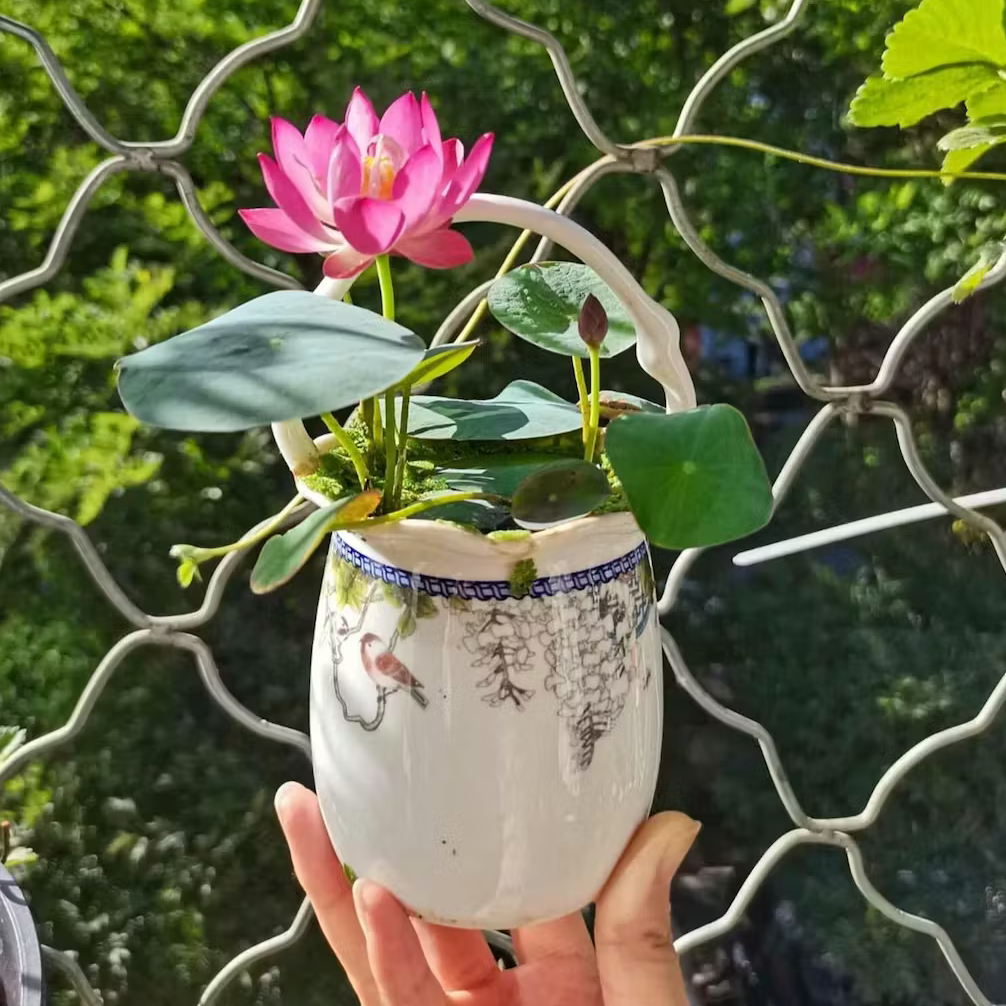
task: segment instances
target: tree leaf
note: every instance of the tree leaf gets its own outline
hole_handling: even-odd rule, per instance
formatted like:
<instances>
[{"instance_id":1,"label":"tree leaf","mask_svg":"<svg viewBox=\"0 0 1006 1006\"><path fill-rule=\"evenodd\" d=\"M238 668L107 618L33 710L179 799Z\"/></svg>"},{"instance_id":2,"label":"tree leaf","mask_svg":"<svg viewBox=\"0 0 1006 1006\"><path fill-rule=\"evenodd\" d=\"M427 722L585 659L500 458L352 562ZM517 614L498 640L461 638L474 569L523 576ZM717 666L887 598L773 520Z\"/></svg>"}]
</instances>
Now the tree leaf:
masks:
<instances>
[{"instance_id":1,"label":"tree leaf","mask_svg":"<svg viewBox=\"0 0 1006 1006\"><path fill-rule=\"evenodd\" d=\"M422 360L426 348L420 339L406 329L367 310L304 292L282 291L257 298L197 328L118 361L119 393L128 411L141 420L163 428L215 432L240 430L283 420L309 417L355 404L400 381Z\"/></svg>"},{"instance_id":2,"label":"tree leaf","mask_svg":"<svg viewBox=\"0 0 1006 1006\"><path fill-rule=\"evenodd\" d=\"M583 264L568 262L545 262L519 267L495 281L489 290L488 301L492 314L508 330L540 348L563 355L587 358L590 352L578 333L578 321L583 304L589 294L593 294L602 305L608 317L608 333L600 348L600 355L605 358L616 355L631 347L636 341L635 327L615 294L593 270Z\"/></svg>"},{"instance_id":3,"label":"tree leaf","mask_svg":"<svg viewBox=\"0 0 1006 1006\"><path fill-rule=\"evenodd\" d=\"M730 406L719 404L661 416L642 414L624 416L612 422L606 430L606 452L628 498L632 511L644 532L655 545L676 549L719 544L749 534L766 524L772 512L772 492L765 468L743 415Z\"/></svg>"},{"instance_id":4,"label":"tree leaf","mask_svg":"<svg viewBox=\"0 0 1006 1006\"><path fill-rule=\"evenodd\" d=\"M943 151L965 150L983 146L988 147L1006 140L1006 119L996 117L984 122L971 124L955 129L941 137L937 144L938 148Z\"/></svg>"},{"instance_id":5,"label":"tree leaf","mask_svg":"<svg viewBox=\"0 0 1006 1006\"><path fill-rule=\"evenodd\" d=\"M611 492L607 477L596 464L580 459L564 459L545 465L524 479L513 494L511 512L516 520L540 524L548 524L570 519L587 514L602 502Z\"/></svg>"},{"instance_id":6,"label":"tree leaf","mask_svg":"<svg viewBox=\"0 0 1006 1006\"><path fill-rule=\"evenodd\" d=\"M534 382L521 380L512 382L495 398L487 400L463 400L430 396L417 396L411 400L409 416L409 435L421 439L487 440L522 440L571 432L581 427L582 417L577 407Z\"/></svg>"},{"instance_id":7,"label":"tree leaf","mask_svg":"<svg viewBox=\"0 0 1006 1006\"><path fill-rule=\"evenodd\" d=\"M443 345L427 349L423 359L400 383L401 387L412 387L417 384L430 382L448 373L466 361L481 343L476 341Z\"/></svg>"},{"instance_id":8,"label":"tree leaf","mask_svg":"<svg viewBox=\"0 0 1006 1006\"><path fill-rule=\"evenodd\" d=\"M1001 142L989 143L970 148L947 151L941 166L941 171L957 173L965 171L982 156ZM949 185L958 179L952 177L942 179L944 185Z\"/></svg>"},{"instance_id":9,"label":"tree leaf","mask_svg":"<svg viewBox=\"0 0 1006 1006\"><path fill-rule=\"evenodd\" d=\"M1006 251L1006 244L999 242L992 247L983 249L978 260L961 278L953 288L952 296L954 303L959 303L975 293L986 275Z\"/></svg>"},{"instance_id":10,"label":"tree leaf","mask_svg":"<svg viewBox=\"0 0 1006 1006\"><path fill-rule=\"evenodd\" d=\"M363 520L373 512L380 503L381 493L376 490L369 490L354 496L346 497L314 512L298 525L286 532L269 538L263 547L251 575L250 583L253 593L263 594L273 590L287 582L302 568L330 531Z\"/></svg>"},{"instance_id":11,"label":"tree leaf","mask_svg":"<svg viewBox=\"0 0 1006 1006\"><path fill-rule=\"evenodd\" d=\"M889 80L879 76L870 77L860 86L850 106L849 121L858 127L895 126L907 127L940 110L952 107L994 85L999 79L992 68L981 64L961 67L949 67L932 71L906 80Z\"/></svg>"},{"instance_id":12,"label":"tree leaf","mask_svg":"<svg viewBox=\"0 0 1006 1006\"><path fill-rule=\"evenodd\" d=\"M967 105L968 118L973 121L994 116L1006 116L1006 81L999 79L994 85L968 98Z\"/></svg>"},{"instance_id":13,"label":"tree leaf","mask_svg":"<svg viewBox=\"0 0 1006 1006\"><path fill-rule=\"evenodd\" d=\"M1006 65L1006 32L1003 27L1003 0L923 0L917 8L908 12L887 38L881 65L885 76L891 78L908 78L939 67L963 64L979 64Z\"/></svg>"},{"instance_id":14,"label":"tree leaf","mask_svg":"<svg viewBox=\"0 0 1006 1006\"><path fill-rule=\"evenodd\" d=\"M748 10L756 4L759 0L728 0L725 10L726 16L736 16Z\"/></svg>"}]
</instances>

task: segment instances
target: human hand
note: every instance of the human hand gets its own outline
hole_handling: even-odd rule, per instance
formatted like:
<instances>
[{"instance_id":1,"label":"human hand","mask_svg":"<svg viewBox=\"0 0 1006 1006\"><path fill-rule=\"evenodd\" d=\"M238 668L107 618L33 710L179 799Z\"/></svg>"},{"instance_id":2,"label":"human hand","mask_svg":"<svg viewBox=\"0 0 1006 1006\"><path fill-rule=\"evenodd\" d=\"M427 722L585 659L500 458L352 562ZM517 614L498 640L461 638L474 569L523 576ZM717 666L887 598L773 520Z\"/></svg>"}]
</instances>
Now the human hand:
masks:
<instances>
[{"instance_id":1,"label":"human hand","mask_svg":"<svg viewBox=\"0 0 1006 1006\"><path fill-rule=\"evenodd\" d=\"M514 931L513 939L519 967L500 972L482 933L413 920L387 890L361 877L351 887L328 838L315 795L297 783L286 783L276 794L277 814L290 847L295 873L312 903L325 936L339 958L363 1006L609 1006L687 1006L681 969L670 938L669 884L701 827L681 813L660 813L641 825L597 901L593 943L580 913Z\"/></svg>"}]
</instances>

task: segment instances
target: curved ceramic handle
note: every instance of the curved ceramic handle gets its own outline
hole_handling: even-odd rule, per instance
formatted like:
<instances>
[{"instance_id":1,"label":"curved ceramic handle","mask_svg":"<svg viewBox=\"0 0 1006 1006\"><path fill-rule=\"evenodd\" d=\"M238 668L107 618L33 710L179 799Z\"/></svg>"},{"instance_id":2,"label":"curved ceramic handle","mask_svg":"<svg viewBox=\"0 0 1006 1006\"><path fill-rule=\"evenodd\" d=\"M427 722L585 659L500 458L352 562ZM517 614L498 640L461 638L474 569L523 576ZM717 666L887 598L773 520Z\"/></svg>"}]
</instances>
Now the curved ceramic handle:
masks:
<instances>
[{"instance_id":1,"label":"curved ceramic handle","mask_svg":"<svg viewBox=\"0 0 1006 1006\"><path fill-rule=\"evenodd\" d=\"M612 289L633 321L637 334L637 358L642 369L663 387L667 412L682 411L696 406L694 386L680 349L680 331L674 318L667 310L650 298L618 258L591 233L570 219L535 203L501 195L478 193L454 215L454 222L483 222L507 224L540 234L563 246L596 272ZM318 451L300 419L272 424L272 431L280 452L295 477L309 474L318 468ZM341 299L353 284L353 279L339 280L324 279L314 293L334 299Z\"/></svg>"},{"instance_id":2,"label":"curved ceramic handle","mask_svg":"<svg viewBox=\"0 0 1006 1006\"><path fill-rule=\"evenodd\" d=\"M487 222L508 224L540 234L563 246L596 272L612 289L633 321L637 334L637 358L642 369L663 387L668 412L682 411L696 406L694 386L680 349L680 332L674 317L664 308L649 297L620 260L594 235L567 217L532 202L496 194L476 193L455 215L454 222Z\"/></svg>"}]
</instances>

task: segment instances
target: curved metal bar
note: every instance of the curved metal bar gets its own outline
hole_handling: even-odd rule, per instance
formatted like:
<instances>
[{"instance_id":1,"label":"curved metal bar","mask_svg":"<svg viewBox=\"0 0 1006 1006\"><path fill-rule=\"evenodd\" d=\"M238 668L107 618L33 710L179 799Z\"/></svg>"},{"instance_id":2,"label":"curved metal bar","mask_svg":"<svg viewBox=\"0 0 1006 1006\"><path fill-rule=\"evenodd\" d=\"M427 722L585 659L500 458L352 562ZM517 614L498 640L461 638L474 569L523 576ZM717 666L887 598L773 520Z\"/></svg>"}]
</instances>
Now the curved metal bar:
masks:
<instances>
[{"instance_id":1,"label":"curved metal bar","mask_svg":"<svg viewBox=\"0 0 1006 1006\"><path fill-rule=\"evenodd\" d=\"M798 350L783 307L776 294L767 283L727 263L714 253L701 237L689 218L674 178L666 168L659 168L654 174L660 184L671 221L692 252L712 271L738 286L755 294L760 298L780 349L798 385L810 397L824 402L842 398L844 394L824 390L806 369Z\"/></svg>"},{"instance_id":2,"label":"curved metal bar","mask_svg":"<svg viewBox=\"0 0 1006 1006\"><path fill-rule=\"evenodd\" d=\"M675 951L683 955L710 941L718 939L736 927L742 920L753 899L772 872L783 858L794 849L802 845L812 844L821 845L837 845L835 837L804 829L796 829L781 836L761 857L735 896L727 912L720 918L679 937L674 944Z\"/></svg>"},{"instance_id":3,"label":"curved metal bar","mask_svg":"<svg viewBox=\"0 0 1006 1006\"><path fill-rule=\"evenodd\" d=\"M148 144L126 144L130 147L142 146L164 157L175 157L187 151L191 145L202 117L212 97L233 73L256 58L303 38L309 30L322 4L322 0L302 0L294 19L285 27L246 42L232 51L219 61L201 82L190 97L177 132L172 139Z\"/></svg>"},{"instance_id":4,"label":"curved metal bar","mask_svg":"<svg viewBox=\"0 0 1006 1006\"><path fill-rule=\"evenodd\" d=\"M107 131L89 109L69 80L60 62L44 37L31 27L0 13L0 31L19 37L32 46L67 109L89 137L109 152L123 154L128 153L127 146Z\"/></svg>"},{"instance_id":5,"label":"curved metal bar","mask_svg":"<svg viewBox=\"0 0 1006 1006\"><path fill-rule=\"evenodd\" d=\"M131 169L132 163L125 155L116 155L101 162L84 178L71 198L56 229L43 262L35 268L0 282L0 304L18 294L33 289L55 276L64 263L71 242L92 198L108 177Z\"/></svg>"},{"instance_id":6,"label":"curved metal bar","mask_svg":"<svg viewBox=\"0 0 1006 1006\"><path fill-rule=\"evenodd\" d=\"M681 136L690 132L702 105L713 90L733 68L744 60L789 35L796 27L809 5L809 0L794 0L785 17L774 25L742 41L734 46L713 63L696 84L688 96L681 110L673 135ZM662 149L662 153L669 153L681 148L677 146Z\"/></svg>"},{"instance_id":7,"label":"curved metal bar","mask_svg":"<svg viewBox=\"0 0 1006 1006\"><path fill-rule=\"evenodd\" d=\"M822 407L809 423L795 445L773 485L773 513L788 494L807 458L826 429L839 413L839 407L832 403ZM678 555L669 572L658 606L659 613L664 616L671 611L688 574L696 561L705 552L706 548L691 548L683 551Z\"/></svg>"},{"instance_id":8,"label":"curved metal bar","mask_svg":"<svg viewBox=\"0 0 1006 1006\"><path fill-rule=\"evenodd\" d=\"M436 347L450 341L471 315L481 301L487 294L496 279L491 279L482 283L467 294L455 307L444 320L438 329L431 343L431 347Z\"/></svg>"},{"instance_id":9,"label":"curved metal bar","mask_svg":"<svg viewBox=\"0 0 1006 1006\"><path fill-rule=\"evenodd\" d=\"M76 960L67 953L42 944L41 949L43 958L47 964L61 972L71 983L83 1006L103 1006L103 1000L90 984Z\"/></svg>"},{"instance_id":10,"label":"curved metal bar","mask_svg":"<svg viewBox=\"0 0 1006 1006\"><path fill-rule=\"evenodd\" d=\"M811 826L817 829L852 832L864 830L875 823L888 800L901 781L918 765L941 750L980 735L992 726L1006 702L1006 675L1004 675L991 693L979 712L971 720L945 729L924 739L899 757L887 770L876 785L863 811L857 815L835 818L811 818Z\"/></svg>"},{"instance_id":11,"label":"curved metal bar","mask_svg":"<svg viewBox=\"0 0 1006 1006\"><path fill-rule=\"evenodd\" d=\"M905 463L916 482L931 499L941 504L947 511L987 534L1001 564L1006 572L1006 534L996 521L986 515L961 505L952 497L941 489L925 467L917 448L908 415L901 407L889 402L873 402L870 407L872 413L889 417L894 421L900 449Z\"/></svg>"},{"instance_id":12,"label":"curved metal bar","mask_svg":"<svg viewBox=\"0 0 1006 1006\"><path fill-rule=\"evenodd\" d=\"M211 1006L232 982L256 963L291 947L305 934L314 916L313 909L309 900L304 899L291 925L282 933L245 950L230 961L211 981L203 992L198 1002L198 1006Z\"/></svg>"},{"instance_id":13,"label":"curved metal bar","mask_svg":"<svg viewBox=\"0 0 1006 1006\"><path fill-rule=\"evenodd\" d=\"M504 13L486 0L466 0L469 7L484 19L509 32L527 38L545 48L551 60L562 91L573 114L581 129L593 145L604 153L620 158L632 158L635 154L632 148L620 146L609 139L599 127L579 92L578 83L569 63L568 57L561 43L548 31L514 16Z\"/></svg>"},{"instance_id":14,"label":"curved metal bar","mask_svg":"<svg viewBox=\"0 0 1006 1006\"><path fill-rule=\"evenodd\" d=\"M790 782L771 734L761 724L726 707L710 696L691 672L671 633L662 627L661 634L663 651L669 662L678 684L705 712L723 724L756 740L761 750L775 788L788 815L799 828L811 829L812 821L803 810Z\"/></svg>"},{"instance_id":15,"label":"curved metal bar","mask_svg":"<svg viewBox=\"0 0 1006 1006\"><path fill-rule=\"evenodd\" d=\"M556 207L556 212L562 215L569 216L573 212L583 196L603 177L615 173L626 173L634 171L633 167L624 161L610 158L601 158L582 172L569 190ZM529 262L535 263L543 261L550 253L555 243L545 235L540 240Z\"/></svg>"},{"instance_id":16,"label":"curved metal bar","mask_svg":"<svg viewBox=\"0 0 1006 1006\"><path fill-rule=\"evenodd\" d=\"M248 731L264 739L296 748L311 762L312 756L310 739L307 735L296 729L273 723L254 714L236 699L224 684L209 646L197 636L177 633L170 638L171 645L187 650L194 656L200 677L209 693L223 711Z\"/></svg>"},{"instance_id":17,"label":"curved metal bar","mask_svg":"<svg viewBox=\"0 0 1006 1006\"><path fill-rule=\"evenodd\" d=\"M310 759L310 742L306 735L293 729L275 724L256 716L234 698L223 684L209 648L199 637L182 634L167 634L149 629L140 629L126 635L111 648L95 670L81 694L71 715L63 725L25 744L0 766L0 785L6 783L34 759L43 757L66 744L82 732L97 702L111 678L122 662L131 652L145 645L169 646L186 650L193 654L203 683L222 709L238 723L260 737L297 748Z\"/></svg>"},{"instance_id":18,"label":"curved metal bar","mask_svg":"<svg viewBox=\"0 0 1006 1006\"><path fill-rule=\"evenodd\" d=\"M158 170L173 179L181 201L198 228L225 260L247 274L279 288L294 290L303 290L302 284L291 276L252 260L237 250L216 228L202 207L192 179L187 169L176 161L158 161Z\"/></svg>"},{"instance_id":19,"label":"curved metal bar","mask_svg":"<svg viewBox=\"0 0 1006 1006\"><path fill-rule=\"evenodd\" d=\"M152 625L152 619L133 603L113 578L84 529L72 519L40 508L21 500L0 484L0 503L26 520L66 535L71 541L91 578L115 608L129 623L138 628L146 628Z\"/></svg>"},{"instance_id":20,"label":"curved metal bar","mask_svg":"<svg viewBox=\"0 0 1006 1006\"><path fill-rule=\"evenodd\" d=\"M846 851L853 880L863 897L889 920L902 927L928 936L936 942L961 986L976 1006L995 1006L992 1002L985 996L965 965L948 933L935 922L903 911L888 901L872 883L866 872L861 851L853 838L838 832L834 837L836 843Z\"/></svg>"},{"instance_id":21,"label":"curved metal bar","mask_svg":"<svg viewBox=\"0 0 1006 1006\"><path fill-rule=\"evenodd\" d=\"M912 315L895 336L886 353L874 381L867 385L840 387L829 387L824 390L832 393L850 395L856 394L883 395L890 390L906 354L916 338L932 320L948 308L954 306L953 287L949 287L936 294ZM1006 253L1005 251L979 284L977 291L985 290L1001 282L1006 275Z\"/></svg>"},{"instance_id":22,"label":"curved metal bar","mask_svg":"<svg viewBox=\"0 0 1006 1006\"><path fill-rule=\"evenodd\" d=\"M84 728L96 703L114 673L128 654L156 638L150 629L140 629L125 635L111 648L95 670L81 694L71 715L64 725L45 734L25 744L0 766L0 787L16 775L34 759L44 757L76 737Z\"/></svg>"}]
</instances>

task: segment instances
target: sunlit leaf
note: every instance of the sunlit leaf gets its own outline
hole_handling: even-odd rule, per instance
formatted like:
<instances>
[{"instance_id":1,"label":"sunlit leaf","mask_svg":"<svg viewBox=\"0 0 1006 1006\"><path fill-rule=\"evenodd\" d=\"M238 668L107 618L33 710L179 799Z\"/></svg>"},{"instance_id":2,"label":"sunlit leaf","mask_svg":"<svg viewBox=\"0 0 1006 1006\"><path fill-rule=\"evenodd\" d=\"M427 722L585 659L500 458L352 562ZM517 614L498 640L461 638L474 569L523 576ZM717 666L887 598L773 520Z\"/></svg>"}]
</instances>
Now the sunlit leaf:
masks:
<instances>
[{"instance_id":1,"label":"sunlit leaf","mask_svg":"<svg viewBox=\"0 0 1006 1006\"><path fill-rule=\"evenodd\" d=\"M954 302L958 303L975 293L987 274L999 260L1006 250L1006 244L997 243L994 247L983 249L978 260L961 278L953 288L952 295Z\"/></svg>"},{"instance_id":2,"label":"sunlit leaf","mask_svg":"<svg viewBox=\"0 0 1006 1006\"><path fill-rule=\"evenodd\" d=\"M581 428L582 419L579 408L532 381L514 381L491 400L466 400L427 396L417 396L411 400L409 416L409 435L421 439L492 440L521 440L566 433Z\"/></svg>"},{"instance_id":3,"label":"sunlit leaf","mask_svg":"<svg viewBox=\"0 0 1006 1006\"><path fill-rule=\"evenodd\" d=\"M673 549L720 544L753 532L767 523L772 511L772 491L763 462L742 414L730 406L720 404L662 416L643 414L627 415L613 421L606 430L606 452L627 496L632 511L645 534L656 545Z\"/></svg>"},{"instance_id":4,"label":"sunlit leaf","mask_svg":"<svg viewBox=\"0 0 1006 1006\"><path fill-rule=\"evenodd\" d=\"M601 503L611 492L606 475L593 463L579 459L562 459L540 468L522 481L513 494L511 512L516 520L537 524L554 523L587 514Z\"/></svg>"},{"instance_id":5,"label":"sunlit leaf","mask_svg":"<svg viewBox=\"0 0 1006 1006\"><path fill-rule=\"evenodd\" d=\"M892 78L907 78L941 67L968 64L990 64L994 66L1006 66L1006 33L1003 26L1003 0L923 0L916 9L910 11L887 37L882 66L885 76Z\"/></svg>"},{"instance_id":6,"label":"sunlit leaf","mask_svg":"<svg viewBox=\"0 0 1006 1006\"><path fill-rule=\"evenodd\" d=\"M466 361L480 344L479 340L468 342L443 345L427 349L423 360L399 383L403 387L412 387L418 384L430 382L448 373Z\"/></svg>"},{"instance_id":7,"label":"sunlit leaf","mask_svg":"<svg viewBox=\"0 0 1006 1006\"><path fill-rule=\"evenodd\" d=\"M948 67L904 80L889 80L879 76L870 77L859 88L850 106L849 119L854 125L862 127L895 126L907 127L940 110L952 107L994 85L999 80L994 69L988 66L972 65L961 67Z\"/></svg>"},{"instance_id":8,"label":"sunlit leaf","mask_svg":"<svg viewBox=\"0 0 1006 1006\"><path fill-rule=\"evenodd\" d=\"M988 121L980 123L974 123L955 129L941 137L937 144L938 148L943 151L963 150L992 145L1006 140L1006 121L1002 117L997 117Z\"/></svg>"},{"instance_id":9,"label":"sunlit leaf","mask_svg":"<svg viewBox=\"0 0 1006 1006\"><path fill-rule=\"evenodd\" d=\"M585 358L589 356L588 348L580 336L578 323L582 306L590 293L598 300L607 315L609 331L600 349L601 357L612 357L631 347L636 339L635 327L615 294L593 270L579 263L565 262L544 262L520 267L497 279L489 290L488 303L493 316L511 332L539 347L554 353Z\"/></svg>"},{"instance_id":10,"label":"sunlit leaf","mask_svg":"<svg viewBox=\"0 0 1006 1006\"><path fill-rule=\"evenodd\" d=\"M344 498L314 512L298 525L287 532L269 538L262 549L252 573L250 582L252 591L258 594L269 592L287 582L301 569L329 532L339 527L365 519L378 507L382 494L376 490L369 490L354 496Z\"/></svg>"},{"instance_id":11,"label":"sunlit leaf","mask_svg":"<svg viewBox=\"0 0 1006 1006\"><path fill-rule=\"evenodd\" d=\"M171 429L216 432L240 430L289 419L305 418L352 405L397 383L419 363L427 349L419 338L406 329L367 310L304 292L281 291L257 298L204 325L120 360L118 369L120 395L128 411L145 422Z\"/></svg>"}]
</instances>

